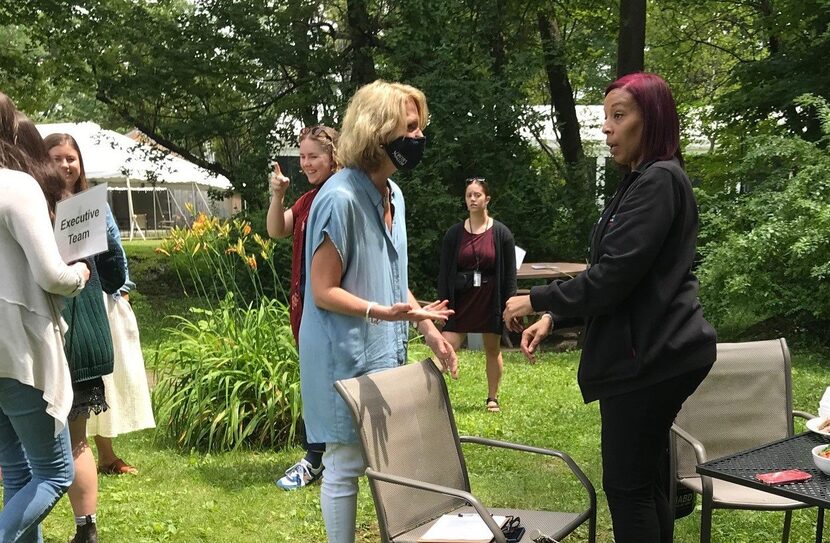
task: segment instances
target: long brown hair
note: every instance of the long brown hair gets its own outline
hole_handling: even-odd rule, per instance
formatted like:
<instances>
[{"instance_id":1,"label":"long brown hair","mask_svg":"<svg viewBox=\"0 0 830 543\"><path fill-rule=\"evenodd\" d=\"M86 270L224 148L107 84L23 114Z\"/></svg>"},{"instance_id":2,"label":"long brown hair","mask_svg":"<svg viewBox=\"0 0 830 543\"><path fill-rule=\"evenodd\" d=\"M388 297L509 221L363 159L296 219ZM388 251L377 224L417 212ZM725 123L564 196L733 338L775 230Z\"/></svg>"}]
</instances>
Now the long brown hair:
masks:
<instances>
[{"instance_id":1,"label":"long brown hair","mask_svg":"<svg viewBox=\"0 0 830 543\"><path fill-rule=\"evenodd\" d=\"M4 168L24 172L35 178L42 187L46 186L50 162L43 162L30 155L24 147L19 144L20 137L19 126L21 119L29 120L16 109L13 101L5 93L0 92L0 168ZM29 142L28 124L24 129L26 141ZM31 127L37 133L33 123ZM35 154L37 154L37 149L35 145Z\"/></svg>"},{"instance_id":2,"label":"long brown hair","mask_svg":"<svg viewBox=\"0 0 830 543\"><path fill-rule=\"evenodd\" d=\"M17 122L16 117L17 109L13 101L5 93L0 92L0 138L12 145L16 145L17 141Z\"/></svg>"},{"instance_id":3,"label":"long brown hair","mask_svg":"<svg viewBox=\"0 0 830 543\"><path fill-rule=\"evenodd\" d=\"M21 149L34 161L32 165L33 171L32 175L39 183L46 198L50 214L54 214L56 202L61 199L64 183L62 177L49 156L46 146L35 124L19 110L16 114L17 136L17 146Z\"/></svg>"},{"instance_id":4,"label":"long brown hair","mask_svg":"<svg viewBox=\"0 0 830 543\"><path fill-rule=\"evenodd\" d=\"M71 189L72 194L80 192L90 187L86 177L82 154L76 140L70 134L64 133L55 133L47 136L44 140L47 152L54 147L66 144L70 145L77 152L80 169L80 174L79 178Z\"/></svg>"}]
</instances>

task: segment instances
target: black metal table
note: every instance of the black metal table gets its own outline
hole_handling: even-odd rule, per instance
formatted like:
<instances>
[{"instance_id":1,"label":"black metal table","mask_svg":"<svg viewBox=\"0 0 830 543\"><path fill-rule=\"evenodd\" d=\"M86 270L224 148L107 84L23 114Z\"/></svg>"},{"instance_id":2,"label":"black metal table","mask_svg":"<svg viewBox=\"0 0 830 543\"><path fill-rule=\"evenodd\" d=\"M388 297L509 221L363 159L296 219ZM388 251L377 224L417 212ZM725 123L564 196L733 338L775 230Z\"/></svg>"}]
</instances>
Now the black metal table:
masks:
<instances>
[{"instance_id":1,"label":"black metal table","mask_svg":"<svg viewBox=\"0 0 830 543\"><path fill-rule=\"evenodd\" d=\"M811 457L811 448L821 444L830 444L823 436L811 432L807 432L735 454L698 465L696 469L699 474L708 476L781 496L818 507L816 542L820 543L822 539L824 516L824 508L830 507L830 476L824 474L815 465ZM763 483L755 478L756 474L785 470L786 469L798 469L810 473L813 477L808 481L784 485L773 486Z\"/></svg>"}]
</instances>

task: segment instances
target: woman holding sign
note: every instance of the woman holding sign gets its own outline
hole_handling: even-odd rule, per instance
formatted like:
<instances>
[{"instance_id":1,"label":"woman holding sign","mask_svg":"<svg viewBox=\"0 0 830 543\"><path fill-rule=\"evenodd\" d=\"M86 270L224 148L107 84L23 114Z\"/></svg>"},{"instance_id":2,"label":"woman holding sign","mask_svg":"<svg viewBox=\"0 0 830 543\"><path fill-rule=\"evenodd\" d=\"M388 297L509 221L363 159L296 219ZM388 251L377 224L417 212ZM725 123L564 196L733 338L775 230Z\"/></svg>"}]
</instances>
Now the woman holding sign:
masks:
<instances>
[{"instance_id":1,"label":"woman holding sign","mask_svg":"<svg viewBox=\"0 0 830 543\"><path fill-rule=\"evenodd\" d=\"M76 534L71 543L97 543L96 513L97 507L97 473L95 459L87 443L86 433L87 420L91 413L100 413L108 408L102 376L112 373L114 358L112 339L102 292L113 294L125 283L126 273L123 253L116 239L108 234L107 239L108 250L90 259L91 273L89 284L83 294L65 304L63 315L69 324L69 330L66 335L66 347L75 395L69 418L70 435L76 475L68 493L75 517ZM83 163L77 143L69 134L52 134L44 138L48 152L64 177L64 198L87 189L88 185L83 168Z\"/></svg>"},{"instance_id":2,"label":"woman holding sign","mask_svg":"<svg viewBox=\"0 0 830 543\"><path fill-rule=\"evenodd\" d=\"M89 277L89 270L84 263L65 265L58 252L48 215L47 203L39 185L48 173L44 165L26 154L14 143L18 138L14 104L0 92L0 262L0 320L3 324L3 332L0 336L0 467L3 473L4 505L0 513L0 541L36 542L40 540L39 524L71 484L74 473L66 419L72 404L71 383L60 331L64 324L58 312L53 295L74 296L81 292Z\"/></svg>"},{"instance_id":3,"label":"woman holding sign","mask_svg":"<svg viewBox=\"0 0 830 543\"><path fill-rule=\"evenodd\" d=\"M276 164L270 181L272 197L267 217L267 229L270 237L277 238L293 235L293 244L289 308L292 331L297 343L303 308L303 293L305 273L303 262L305 251L305 228L311 206L318 191L337 169L335 154L338 132L328 126L319 125L312 127L306 127L301 130L299 136L300 166L313 188L298 198L291 208L285 210L284 199L290 180L281 173L280 164ZM316 481L322 476L323 468L322 461L326 443L308 443L303 431L303 440L306 451L306 456L285 471L285 475L276 481L277 486L285 490L296 490Z\"/></svg>"}]
</instances>

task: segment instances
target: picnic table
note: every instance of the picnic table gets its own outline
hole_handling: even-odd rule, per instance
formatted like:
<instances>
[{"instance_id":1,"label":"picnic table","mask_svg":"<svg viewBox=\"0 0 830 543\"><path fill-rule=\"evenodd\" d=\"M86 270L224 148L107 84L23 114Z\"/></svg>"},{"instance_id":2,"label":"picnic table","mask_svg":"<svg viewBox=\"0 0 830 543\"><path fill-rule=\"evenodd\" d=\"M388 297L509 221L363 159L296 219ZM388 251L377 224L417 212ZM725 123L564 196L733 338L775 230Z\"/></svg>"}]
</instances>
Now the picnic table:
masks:
<instances>
[{"instance_id":1,"label":"picnic table","mask_svg":"<svg viewBox=\"0 0 830 543\"><path fill-rule=\"evenodd\" d=\"M565 279L573 277L584 271L587 267L587 264L578 262L523 262L517 272L517 280L526 280L541 279L545 280L556 279Z\"/></svg>"}]
</instances>

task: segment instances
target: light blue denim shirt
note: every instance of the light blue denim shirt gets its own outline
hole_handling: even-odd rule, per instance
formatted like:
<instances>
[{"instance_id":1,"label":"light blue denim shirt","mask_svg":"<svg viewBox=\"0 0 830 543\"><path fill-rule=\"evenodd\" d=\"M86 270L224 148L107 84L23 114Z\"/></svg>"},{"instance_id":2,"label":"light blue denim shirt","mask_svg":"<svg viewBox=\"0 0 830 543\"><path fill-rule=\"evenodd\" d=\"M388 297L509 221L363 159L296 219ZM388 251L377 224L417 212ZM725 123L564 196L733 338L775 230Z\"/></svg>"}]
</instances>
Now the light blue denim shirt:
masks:
<instances>
[{"instance_id":1,"label":"light blue denim shirt","mask_svg":"<svg viewBox=\"0 0 830 543\"><path fill-rule=\"evenodd\" d=\"M342 260L341 287L358 297L384 305L408 301L408 267L404 201L399 187L390 180L391 200L394 210L391 232L384 226L381 196L366 174L356 169L344 169L332 176L322 187L314 200L306 226L305 291L303 314L299 335L301 383L307 438L309 442L353 443L358 439L347 407L334 388L335 381L395 367L405 363L407 357L408 321L370 323L361 316L349 316L324 310L316 306L311 292L310 273L313 255L328 235Z\"/></svg>"},{"instance_id":2,"label":"light blue denim shirt","mask_svg":"<svg viewBox=\"0 0 830 543\"><path fill-rule=\"evenodd\" d=\"M125 283L117 292L113 294L113 298L118 298L124 293L128 293L137 286L130 280L128 260L121 241L120 231L116 223L110 208L107 205L106 222L107 232L108 236L116 240L122 253L125 267Z\"/></svg>"}]
</instances>

